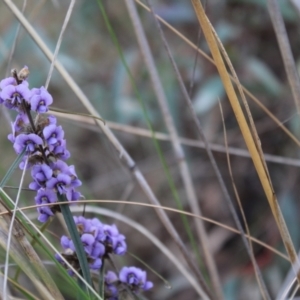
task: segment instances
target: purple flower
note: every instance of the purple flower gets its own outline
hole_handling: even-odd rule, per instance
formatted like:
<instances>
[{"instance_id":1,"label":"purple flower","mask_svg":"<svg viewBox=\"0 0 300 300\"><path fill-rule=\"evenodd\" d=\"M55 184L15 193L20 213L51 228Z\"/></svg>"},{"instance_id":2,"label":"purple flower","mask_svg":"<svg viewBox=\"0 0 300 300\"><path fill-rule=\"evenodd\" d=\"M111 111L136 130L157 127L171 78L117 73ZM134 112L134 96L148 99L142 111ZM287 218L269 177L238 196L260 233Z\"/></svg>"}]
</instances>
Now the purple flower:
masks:
<instances>
[{"instance_id":1,"label":"purple flower","mask_svg":"<svg viewBox=\"0 0 300 300\"><path fill-rule=\"evenodd\" d=\"M105 283L107 284L111 284L119 280L118 279L118 278L116 274L112 271L108 271L105 276Z\"/></svg>"},{"instance_id":2,"label":"purple flower","mask_svg":"<svg viewBox=\"0 0 300 300\"><path fill-rule=\"evenodd\" d=\"M102 257L105 253L105 247L102 243L95 241L93 244L92 250L90 254L90 257L94 258L94 259L98 257Z\"/></svg>"},{"instance_id":3,"label":"purple flower","mask_svg":"<svg viewBox=\"0 0 300 300\"><path fill-rule=\"evenodd\" d=\"M43 204L54 203L57 201L56 195L53 191L49 190L39 189L41 190L38 190L36 198L35 196L35 201L37 205ZM38 220L43 223L47 221L49 217L54 215L53 210L52 212L51 207L47 206L42 206L37 208L38 214L39 212Z\"/></svg>"},{"instance_id":4,"label":"purple flower","mask_svg":"<svg viewBox=\"0 0 300 300\"><path fill-rule=\"evenodd\" d=\"M38 189L37 196L36 195L35 200L36 204L41 205L39 204L55 203L57 202L57 198L56 194L52 190L44 189L40 189L39 191Z\"/></svg>"},{"instance_id":5,"label":"purple flower","mask_svg":"<svg viewBox=\"0 0 300 300\"><path fill-rule=\"evenodd\" d=\"M43 135L49 146L57 143L58 141L63 139L64 135L64 132L61 126L57 126L53 124L46 126L43 130Z\"/></svg>"},{"instance_id":6,"label":"purple flower","mask_svg":"<svg viewBox=\"0 0 300 300\"><path fill-rule=\"evenodd\" d=\"M52 124L56 125L55 124L57 123L57 120L55 116L51 115L48 116L49 125Z\"/></svg>"},{"instance_id":7,"label":"purple flower","mask_svg":"<svg viewBox=\"0 0 300 300\"><path fill-rule=\"evenodd\" d=\"M93 270L97 270L101 268L102 264L102 260L99 258L96 259L92 262L94 263L89 264L89 267Z\"/></svg>"},{"instance_id":8,"label":"purple flower","mask_svg":"<svg viewBox=\"0 0 300 300\"><path fill-rule=\"evenodd\" d=\"M31 110L35 111L39 113L44 113L48 111L48 106L52 104L53 100L53 98L52 97L44 87L39 88L41 89L33 89L32 92L33 95L30 100L31 104Z\"/></svg>"},{"instance_id":9,"label":"purple flower","mask_svg":"<svg viewBox=\"0 0 300 300\"><path fill-rule=\"evenodd\" d=\"M72 165L68 167L68 171L67 174L70 175L71 179L72 179L71 184L72 187L75 188L82 185L81 181L77 178L77 174L76 174L74 165Z\"/></svg>"},{"instance_id":10,"label":"purple flower","mask_svg":"<svg viewBox=\"0 0 300 300\"><path fill-rule=\"evenodd\" d=\"M73 218L79 232L80 233L88 232L89 224L88 220L86 219L82 216L73 216Z\"/></svg>"},{"instance_id":11,"label":"purple flower","mask_svg":"<svg viewBox=\"0 0 300 300\"><path fill-rule=\"evenodd\" d=\"M92 251L93 245L93 244L95 241L95 239L93 235L88 233L84 233L81 237L81 240L84 246L84 249L87 254L90 255Z\"/></svg>"},{"instance_id":12,"label":"purple flower","mask_svg":"<svg viewBox=\"0 0 300 300\"><path fill-rule=\"evenodd\" d=\"M119 236L113 238L113 252L118 255L124 255L126 253L127 249L127 245L125 241L125 236L121 234L117 235Z\"/></svg>"},{"instance_id":13,"label":"purple flower","mask_svg":"<svg viewBox=\"0 0 300 300\"><path fill-rule=\"evenodd\" d=\"M20 161L19 168L22 170L24 170L25 164L28 158L28 155L24 155L21 162ZM28 160L26 169L30 169L34 164L34 161Z\"/></svg>"},{"instance_id":14,"label":"purple flower","mask_svg":"<svg viewBox=\"0 0 300 300\"><path fill-rule=\"evenodd\" d=\"M41 223L44 223L48 221L49 217L54 215L54 214L50 208L51 207L45 206L41 207L38 207L37 210L39 214L38 219Z\"/></svg>"},{"instance_id":15,"label":"purple flower","mask_svg":"<svg viewBox=\"0 0 300 300\"><path fill-rule=\"evenodd\" d=\"M77 177L74 166L69 166L64 162L61 160L57 160L57 161L51 164L50 166L53 171L53 176L58 176L63 174L69 178L68 184L65 184L65 192L68 200L70 201L74 201L80 199L81 196L82 195L73 188L80 186L81 182ZM55 182L52 179L53 183Z\"/></svg>"},{"instance_id":16,"label":"purple flower","mask_svg":"<svg viewBox=\"0 0 300 300\"><path fill-rule=\"evenodd\" d=\"M115 284L118 283L118 279L117 275L113 272L112 271L108 271L105 276L104 281L105 279L105 299L114 300L118 300L118 290Z\"/></svg>"},{"instance_id":17,"label":"purple flower","mask_svg":"<svg viewBox=\"0 0 300 300\"><path fill-rule=\"evenodd\" d=\"M119 232L115 224L111 225L105 224L103 227L104 235L101 241L104 242L112 243L112 238L113 236L117 236L119 233Z\"/></svg>"},{"instance_id":18,"label":"purple flower","mask_svg":"<svg viewBox=\"0 0 300 300\"><path fill-rule=\"evenodd\" d=\"M46 187L49 189L56 189L60 195L66 193L71 182L71 180L70 176L60 173L62 174L58 174L56 178L52 177L48 182L47 180Z\"/></svg>"},{"instance_id":19,"label":"purple flower","mask_svg":"<svg viewBox=\"0 0 300 300\"><path fill-rule=\"evenodd\" d=\"M9 77L7 78L6 78L0 81L0 87L2 91L6 86L11 85L17 85L16 81L14 77Z\"/></svg>"},{"instance_id":20,"label":"purple flower","mask_svg":"<svg viewBox=\"0 0 300 300\"><path fill-rule=\"evenodd\" d=\"M124 267L120 270L119 275L119 280L124 283L128 285L133 291L137 291L141 289L145 291L150 289L153 287L153 283L149 281L146 281L146 272L141 270L141 269L134 267Z\"/></svg>"},{"instance_id":21,"label":"purple flower","mask_svg":"<svg viewBox=\"0 0 300 300\"><path fill-rule=\"evenodd\" d=\"M27 152L34 153L38 145L42 145L43 143L42 139L37 135L35 134L21 134L16 137L16 138L13 146L17 154L20 154L24 149L25 147Z\"/></svg>"},{"instance_id":22,"label":"purple flower","mask_svg":"<svg viewBox=\"0 0 300 300\"><path fill-rule=\"evenodd\" d=\"M49 145L49 149L50 151L57 159L66 160L70 158L70 153L66 148L66 140L64 139L57 141L57 143L52 145Z\"/></svg>"},{"instance_id":23,"label":"purple flower","mask_svg":"<svg viewBox=\"0 0 300 300\"><path fill-rule=\"evenodd\" d=\"M48 165L44 164L40 164L34 166L31 172L31 175L34 180L34 181L30 183L29 188L33 190L37 190L46 186L46 182L52 178L53 172L51 168Z\"/></svg>"},{"instance_id":24,"label":"purple flower","mask_svg":"<svg viewBox=\"0 0 300 300\"><path fill-rule=\"evenodd\" d=\"M19 113L16 118L14 123L13 123L15 131L18 133L19 132L22 130L24 130L27 125L29 124L29 120L27 115L23 113Z\"/></svg>"},{"instance_id":25,"label":"purple flower","mask_svg":"<svg viewBox=\"0 0 300 300\"><path fill-rule=\"evenodd\" d=\"M69 202L70 201L76 201L80 199L81 197L82 199L82 194L74 189L68 189L66 192L66 196Z\"/></svg>"},{"instance_id":26,"label":"purple flower","mask_svg":"<svg viewBox=\"0 0 300 300\"><path fill-rule=\"evenodd\" d=\"M62 173L67 174L69 173L69 167L64 161L58 160L55 162L50 164L50 166L53 171L53 173L55 176Z\"/></svg>"},{"instance_id":27,"label":"purple flower","mask_svg":"<svg viewBox=\"0 0 300 300\"><path fill-rule=\"evenodd\" d=\"M25 114L21 113L19 114L18 114L14 122L12 124L11 122L12 133L8 135L8 138L13 144L15 141L16 136L25 131L26 126L28 126L29 122L28 116Z\"/></svg>"},{"instance_id":28,"label":"purple flower","mask_svg":"<svg viewBox=\"0 0 300 300\"><path fill-rule=\"evenodd\" d=\"M20 84L16 86L12 85L9 85L5 86L1 92L0 97L4 100L4 104L7 108L12 109L19 110L19 108L21 104L23 99L28 103L31 96L31 93L26 84Z\"/></svg>"},{"instance_id":29,"label":"purple flower","mask_svg":"<svg viewBox=\"0 0 300 300\"><path fill-rule=\"evenodd\" d=\"M71 248L70 245L71 247L70 243L70 239L66 236L62 236L60 242L62 247L66 250L66 249L70 249Z\"/></svg>"}]
</instances>

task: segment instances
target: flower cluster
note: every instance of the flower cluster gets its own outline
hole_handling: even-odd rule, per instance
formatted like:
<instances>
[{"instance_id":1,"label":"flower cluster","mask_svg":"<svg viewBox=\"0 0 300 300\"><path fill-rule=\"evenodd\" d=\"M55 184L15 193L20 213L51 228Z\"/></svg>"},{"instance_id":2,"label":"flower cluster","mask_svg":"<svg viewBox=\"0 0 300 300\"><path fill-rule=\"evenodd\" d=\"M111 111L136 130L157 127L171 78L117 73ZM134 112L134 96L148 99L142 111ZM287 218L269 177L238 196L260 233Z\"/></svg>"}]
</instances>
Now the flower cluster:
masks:
<instances>
[{"instance_id":1,"label":"flower cluster","mask_svg":"<svg viewBox=\"0 0 300 300\"><path fill-rule=\"evenodd\" d=\"M23 154L22 161L19 165L20 169L31 168L32 181L29 185L30 189L36 191L35 202L38 206L38 221L45 222L59 210L59 206L50 205L57 202L60 195L64 195L68 201L77 201L82 195L76 190L82 183L77 177L74 165L68 165L65 161L71 156L67 148L62 127L57 125L57 119L51 115L44 115L53 101L52 97L44 87L30 89L27 80L29 73L28 68L24 67L19 73L14 69L11 76L0 81L0 103L8 108L17 112L16 120L11 124L12 132L7 138L13 143L13 148L17 154ZM127 246L124 235L120 234L116 225L103 224L97 218L89 219L80 216L73 218L91 270L104 269L105 260L110 261L112 255L124 255L127 250ZM112 271L107 272L104 279L104 298L108 300L116 300L121 299L123 293L131 292L135 293L148 290L154 285L146 279L146 272L136 267L123 267L117 275ZM80 266L73 241L67 236L62 236L60 241L63 251L61 255L55 255L56 259L65 267L70 275L75 274L68 266L62 258L63 256L75 270L80 271ZM31 117L33 112L36 118Z\"/></svg>"},{"instance_id":2,"label":"flower cluster","mask_svg":"<svg viewBox=\"0 0 300 300\"><path fill-rule=\"evenodd\" d=\"M96 270L102 266L102 260L110 254L122 255L126 253L127 247L125 240L125 236L120 233L115 225L109 225L101 223L97 218L87 219L81 216L78 217L74 216L74 221L77 227L78 232L86 254L87 256L90 268ZM66 236L61 236L61 245L64 250L63 255L71 261L72 261L73 266L80 266L76 261L76 250L72 240ZM62 263L64 263L57 254L56 258ZM71 270L67 271L72 274Z\"/></svg>"},{"instance_id":3,"label":"flower cluster","mask_svg":"<svg viewBox=\"0 0 300 300\"><path fill-rule=\"evenodd\" d=\"M103 266L105 259L108 259L110 254L120 255L124 255L127 249L127 245L125 241L125 236L120 234L116 225L110 225L101 223L97 218L87 219L82 216L73 216L75 223L88 260L90 269L97 270ZM123 267L117 276L113 271L108 271L105 277L105 299L115 300L118 299L118 295L129 288L132 292L136 293L142 290L147 290L153 287L152 282L146 280L146 272L136 267ZM78 271L80 270L79 263L76 254L76 250L72 240L66 236L61 236L61 245L64 250L61 255ZM60 255L55 255L56 259L67 269L70 275L74 274L72 270L65 264Z\"/></svg>"},{"instance_id":4,"label":"flower cluster","mask_svg":"<svg viewBox=\"0 0 300 300\"><path fill-rule=\"evenodd\" d=\"M66 147L66 142L62 127L57 125L57 119L53 116L45 116L40 114L48 112L48 106L52 104L53 98L44 87L30 89L26 79L29 73L28 68L24 67L18 74L14 69L11 77L5 78L0 83L0 102L8 108L18 112L15 120L11 125L12 129L12 133L8 135L8 138L13 144L14 151L18 154L25 152L19 168L24 169L27 160L27 168L31 168L31 175L33 180L28 187L37 192L35 199L37 205L57 203L57 193L61 195L64 194L69 201L74 201L79 199L82 195L75 189L82 184L76 174L74 165L69 166L64 162L71 156ZM50 216L53 216L57 208L49 206L39 206L38 211L39 215L37 219L41 222L46 222ZM36 113L35 121L32 118L32 112Z\"/></svg>"}]
</instances>

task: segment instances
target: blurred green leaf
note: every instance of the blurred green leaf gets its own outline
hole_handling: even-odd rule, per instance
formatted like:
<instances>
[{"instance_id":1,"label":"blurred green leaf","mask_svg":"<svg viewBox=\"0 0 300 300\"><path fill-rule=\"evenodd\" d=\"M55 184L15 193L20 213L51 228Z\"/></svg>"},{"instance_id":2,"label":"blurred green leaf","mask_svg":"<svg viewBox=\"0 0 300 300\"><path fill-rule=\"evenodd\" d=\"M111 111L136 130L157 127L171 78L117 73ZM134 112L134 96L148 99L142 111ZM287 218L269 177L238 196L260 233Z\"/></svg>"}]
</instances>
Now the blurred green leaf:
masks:
<instances>
[{"instance_id":1,"label":"blurred green leaf","mask_svg":"<svg viewBox=\"0 0 300 300\"><path fill-rule=\"evenodd\" d=\"M213 76L204 83L200 88L196 94L194 98L194 107L195 111L199 114L203 114L208 112L210 110L218 103L218 99L220 99L221 100L225 93L223 85L221 80L219 76Z\"/></svg>"},{"instance_id":2,"label":"blurred green leaf","mask_svg":"<svg viewBox=\"0 0 300 300\"><path fill-rule=\"evenodd\" d=\"M279 199L281 209L292 239L297 248L298 245L299 247L300 242L300 238L298 230L299 224L298 208L296 204L296 200L293 194L288 191L287 191L278 197Z\"/></svg>"},{"instance_id":3,"label":"blurred green leaf","mask_svg":"<svg viewBox=\"0 0 300 300\"><path fill-rule=\"evenodd\" d=\"M262 85L263 85L267 92L275 96L278 96L282 91L283 87L281 83L276 77L273 73L271 69L262 61L256 58L248 58L245 64L245 69Z\"/></svg>"},{"instance_id":4,"label":"blurred green leaf","mask_svg":"<svg viewBox=\"0 0 300 300\"><path fill-rule=\"evenodd\" d=\"M228 41L238 37L239 36L241 32L241 28L238 27L226 21L222 20L216 25L215 29L222 43L226 43Z\"/></svg>"}]
</instances>

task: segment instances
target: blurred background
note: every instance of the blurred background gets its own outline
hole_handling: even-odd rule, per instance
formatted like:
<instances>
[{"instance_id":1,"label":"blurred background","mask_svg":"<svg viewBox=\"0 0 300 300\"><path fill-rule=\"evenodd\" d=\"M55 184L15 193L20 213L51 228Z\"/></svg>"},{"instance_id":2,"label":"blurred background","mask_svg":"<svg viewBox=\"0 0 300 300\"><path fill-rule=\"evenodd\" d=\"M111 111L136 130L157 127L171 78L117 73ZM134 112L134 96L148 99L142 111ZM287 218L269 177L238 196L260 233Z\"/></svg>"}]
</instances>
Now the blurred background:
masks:
<instances>
[{"instance_id":1,"label":"blurred background","mask_svg":"<svg viewBox=\"0 0 300 300\"><path fill-rule=\"evenodd\" d=\"M148 129L142 109L96 1L83 1L77 0L64 36L58 58L98 111L136 162L162 205L177 208L152 139L135 133L133 129L139 128ZM214 155L234 203L236 203L228 170L224 140L224 127L218 102L222 105L229 147L233 147L230 157L234 178L252 235L279 250L284 251L278 231L252 162L245 151L243 156L233 149L247 149L244 142L215 66L194 50L173 32L163 25L163 29L177 65L192 99L195 111L203 127L207 140L218 148ZM241 83L255 95L295 136L299 138L300 125L266 4L264 0L210 0L205 3L206 13L217 32L233 64ZM107 139L96 126L60 118L71 154L71 163L75 165L79 178L84 182L81 191L87 199L105 199L147 202L146 197ZM300 244L299 223L299 147L263 110L248 97L248 101L267 160L271 178L296 249ZM221 279L226 299L260 299L259 289L247 254L239 236L215 225L205 222L211 247ZM155 96L148 72L139 48L127 9L123 1L102 1L104 7L146 107L153 129L158 132L168 133ZM144 294L150 299L195 299L196 295L187 281L151 242L132 228L122 224L120 231L126 235L130 251L169 281L173 289L167 289L164 283L153 273L149 271L148 278L155 283L155 289ZM186 105L174 72L152 17L145 9L137 5L144 29L158 69L179 136L197 141L198 135L190 113ZM183 144L186 156L201 208L204 216L234 227L233 220L204 148ZM69 5L69 1L54 1L28 1L24 15L53 52ZM190 1L164 0L154 0L153 7L155 12L188 39L209 55L209 51ZM25 30L21 28L9 69L14 68L20 69L26 64L30 70L29 82L31 87L39 87L45 84L50 63ZM156 236L176 255L180 255L177 248L152 208L119 204L103 204L102 206L121 213L146 227ZM260 246L254 246L257 259L271 296L275 298L289 268L288 262ZM0 7L0 69L1 79L7 77L8 59L19 23L2 1ZM53 71L49 89L54 99L53 106L71 112L88 113L57 71ZM300 68L300 12L291 1L279 1L296 64ZM7 138L10 131L9 114L1 108L0 115L0 176L3 176L16 157ZM185 211L190 211L179 172L177 161L169 141L159 141ZM179 214L167 212L169 216L192 255L194 255ZM25 190L22 197L27 204L32 203L34 194ZM21 172L17 170L17 176L10 180L10 186L17 186ZM143 266L129 256L124 259L126 263ZM15 1L16 5L22 10L23 1ZM110 223L115 221L104 217L103 221ZM10 194L14 196L15 190L7 188ZM194 233L192 218L188 218Z\"/></svg>"}]
</instances>

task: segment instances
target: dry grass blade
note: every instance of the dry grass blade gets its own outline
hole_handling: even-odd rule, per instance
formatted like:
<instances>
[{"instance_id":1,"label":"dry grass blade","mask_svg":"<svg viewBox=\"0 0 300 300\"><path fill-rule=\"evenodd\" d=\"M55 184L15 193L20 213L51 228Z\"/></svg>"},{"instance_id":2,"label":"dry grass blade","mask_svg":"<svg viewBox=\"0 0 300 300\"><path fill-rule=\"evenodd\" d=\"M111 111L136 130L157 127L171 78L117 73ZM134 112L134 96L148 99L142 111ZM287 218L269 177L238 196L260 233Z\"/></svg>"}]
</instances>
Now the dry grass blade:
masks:
<instances>
[{"instance_id":1,"label":"dry grass blade","mask_svg":"<svg viewBox=\"0 0 300 300\"><path fill-rule=\"evenodd\" d=\"M280 10L279 5L277 0L268 0L267 2L269 11L271 18L272 23L275 31L281 54L283 59L285 69L291 89L298 114L300 117L300 81L299 77L288 38L283 19Z\"/></svg>"},{"instance_id":2,"label":"dry grass blade","mask_svg":"<svg viewBox=\"0 0 300 300\"><path fill-rule=\"evenodd\" d=\"M297 274L298 282L300 282L299 265L296 253L289 233L276 198L274 191L264 164L250 130L249 128L235 92L230 78L225 66L212 30L211 29L210 24L206 16L200 1L192 0L199 22L202 28L208 44L211 51L220 75L227 94L244 138L260 180L277 224L284 244L295 272Z\"/></svg>"},{"instance_id":3,"label":"dry grass blade","mask_svg":"<svg viewBox=\"0 0 300 300\"><path fill-rule=\"evenodd\" d=\"M129 12L141 51L151 79L152 83L167 129L170 134L170 138L176 158L179 163L180 174L184 185L188 201L193 213L197 215L202 215L192 178L187 164L185 154L182 146L179 140L178 134L169 108L168 103L152 54L148 43L138 14L136 8L134 0L125 0ZM220 280L215 262L210 251L207 234L203 223L201 219L194 219L195 223L195 226L200 244L203 251L204 260L207 265L213 287L218 299L222 299L222 290Z\"/></svg>"},{"instance_id":4,"label":"dry grass blade","mask_svg":"<svg viewBox=\"0 0 300 300\"><path fill-rule=\"evenodd\" d=\"M250 230L247 221L244 209L243 208L239 194L235 182L231 165L230 156L228 152L227 153L227 163L230 176L232 185L234 192L242 218L247 235L248 236L250 237ZM248 238L249 242L250 258L254 267L255 273L256 278L259 285L261 294L264 299L270 299L270 297L262 277L256 261L254 255L253 246L250 238ZM219 100L220 112L221 110L221 115L223 126L224 136L225 146L227 147L228 144L227 139L226 129L224 117L221 103Z\"/></svg>"}]
</instances>

